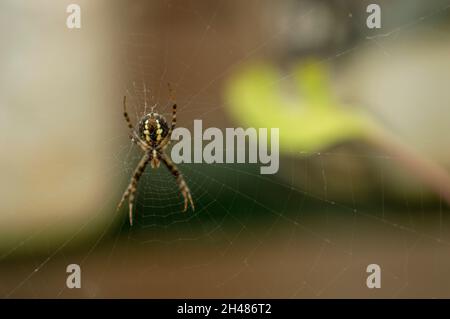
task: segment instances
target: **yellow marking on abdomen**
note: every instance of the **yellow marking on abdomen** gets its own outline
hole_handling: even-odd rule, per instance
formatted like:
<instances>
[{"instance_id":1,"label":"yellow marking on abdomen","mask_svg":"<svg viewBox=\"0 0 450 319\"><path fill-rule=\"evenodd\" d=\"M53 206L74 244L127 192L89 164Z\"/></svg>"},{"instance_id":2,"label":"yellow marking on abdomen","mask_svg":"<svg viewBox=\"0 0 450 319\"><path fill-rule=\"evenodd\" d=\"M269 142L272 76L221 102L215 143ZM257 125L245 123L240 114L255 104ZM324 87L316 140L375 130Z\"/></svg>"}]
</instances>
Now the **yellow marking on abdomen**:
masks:
<instances>
[{"instance_id":1,"label":"yellow marking on abdomen","mask_svg":"<svg viewBox=\"0 0 450 319\"><path fill-rule=\"evenodd\" d=\"M145 137L145 140L146 138L147 142L150 142L150 134L148 126L148 118L145 122L145 126L144 124L145 129L143 133L144 133Z\"/></svg>"},{"instance_id":2,"label":"yellow marking on abdomen","mask_svg":"<svg viewBox=\"0 0 450 319\"><path fill-rule=\"evenodd\" d=\"M161 126L158 119L157 121L156 119L157 128L156 133L157 135L156 139L157 141L161 140L162 136L161 135L163 131L161 128Z\"/></svg>"}]
</instances>

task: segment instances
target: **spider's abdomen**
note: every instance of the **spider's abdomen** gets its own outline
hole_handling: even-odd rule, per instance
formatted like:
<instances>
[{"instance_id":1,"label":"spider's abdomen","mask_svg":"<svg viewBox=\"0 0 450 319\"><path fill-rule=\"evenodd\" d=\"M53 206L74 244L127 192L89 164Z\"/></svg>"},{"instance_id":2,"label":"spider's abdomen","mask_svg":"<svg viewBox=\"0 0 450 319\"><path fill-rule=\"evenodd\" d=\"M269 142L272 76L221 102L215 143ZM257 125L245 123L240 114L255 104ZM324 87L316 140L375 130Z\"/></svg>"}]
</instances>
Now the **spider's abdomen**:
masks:
<instances>
[{"instance_id":1,"label":"spider's abdomen","mask_svg":"<svg viewBox=\"0 0 450 319\"><path fill-rule=\"evenodd\" d=\"M168 135L169 129L167 122L163 116L156 113L152 113L147 115L142 118L139 124L139 134L142 139L148 143L154 145L158 144Z\"/></svg>"}]
</instances>

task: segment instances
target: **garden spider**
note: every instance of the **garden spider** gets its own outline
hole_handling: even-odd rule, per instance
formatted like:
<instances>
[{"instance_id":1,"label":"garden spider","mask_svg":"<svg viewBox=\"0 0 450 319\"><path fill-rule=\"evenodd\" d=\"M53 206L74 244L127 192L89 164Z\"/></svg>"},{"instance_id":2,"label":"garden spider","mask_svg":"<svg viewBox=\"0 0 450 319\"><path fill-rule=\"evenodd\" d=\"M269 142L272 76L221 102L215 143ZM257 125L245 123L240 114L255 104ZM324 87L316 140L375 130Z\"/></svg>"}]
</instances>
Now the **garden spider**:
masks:
<instances>
[{"instance_id":1,"label":"garden spider","mask_svg":"<svg viewBox=\"0 0 450 319\"><path fill-rule=\"evenodd\" d=\"M181 173L171 159L166 155L164 150L170 143L170 137L176 125L176 112L177 104L173 101L172 114L172 122L170 128L164 116L154 112L152 107L151 112L145 115L139 120L137 130L134 129L127 112L126 103L126 96L124 96L123 102L124 112L123 114L130 130L130 139L142 149L144 155L134 171L129 184L118 205L117 210L120 208L125 200L129 198L129 217L130 225L133 225L133 207L137 188L139 180L149 162L152 168L158 168L161 160L174 177L184 198L184 211L186 211L189 202L193 210L195 209L190 191ZM172 91L169 84L170 95L172 100Z\"/></svg>"}]
</instances>

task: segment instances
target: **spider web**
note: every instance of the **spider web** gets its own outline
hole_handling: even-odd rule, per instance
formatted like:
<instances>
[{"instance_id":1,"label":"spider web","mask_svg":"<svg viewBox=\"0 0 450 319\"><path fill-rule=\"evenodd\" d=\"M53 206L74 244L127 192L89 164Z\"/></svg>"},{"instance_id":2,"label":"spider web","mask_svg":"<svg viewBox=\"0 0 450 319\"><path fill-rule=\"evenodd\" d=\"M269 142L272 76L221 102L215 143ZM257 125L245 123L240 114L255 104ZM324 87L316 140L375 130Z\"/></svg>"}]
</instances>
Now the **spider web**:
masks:
<instances>
[{"instance_id":1,"label":"spider web","mask_svg":"<svg viewBox=\"0 0 450 319\"><path fill-rule=\"evenodd\" d=\"M139 184L134 214L136 224L129 228L127 207L112 213L142 153L126 138L127 132L124 122L116 137L107 141L119 147L116 153L111 155L106 172L117 184L117 192L103 200L102 209L75 232L69 235L62 245L53 246L49 243L48 254L33 257L32 248L28 248L34 261L32 270L25 266L20 276L5 284L4 296L66 296L70 294L62 280L58 292L42 290L42 278L52 277L52 270L70 262L71 244L88 228L104 215L111 216L111 221L76 255L83 270L87 271L101 260L102 268L100 277L88 282L84 297L121 296L107 281L117 268L126 268L131 263L127 258L139 260L136 251L148 250L163 258L159 260L147 259L147 264L135 267L137 273L121 273L124 281L138 286L138 281L153 278L154 286L143 292L136 287L135 296L183 296L284 297L325 296L335 286L342 288L353 276L365 276L365 266L380 257L379 245L394 245L403 255L385 261L387 271L383 280L393 282L383 296L401 296L410 288L413 275L409 273L413 250L423 244L432 251L448 254L450 243L446 235L448 228L445 219L448 211L442 201L438 207L423 207L418 213L410 207L411 198L405 195L398 207L386 207L387 176L392 169L399 170L395 160L383 154L353 153L353 157L378 162L379 172L374 173L381 187L376 190L379 200L369 203L357 197L350 164L341 167L349 182L350 200L339 200L330 195L337 182L331 168L342 155L338 148L305 156L283 170L283 176L264 176L259 174L259 165L217 164L182 164L178 166L191 190L196 209L183 212L183 199L173 176L162 166L158 169L147 168ZM252 47L243 47L240 41L229 39L217 41L223 29L220 18L227 8L223 1L214 3L206 16L197 3L163 2L168 18L180 15L193 20L193 31L199 35L194 43L176 42L171 35L176 29L168 23L162 29L142 31L139 27L127 26L117 37L122 55L119 63L127 76L120 78L133 124L153 106L170 121L171 107L166 83L171 83L176 93L178 127L192 128L192 120L207 118L213 127L216 123L208 116L217 111L220 117L226 115L221 96L216 93L229 75L244 62L267 54L266 50L283 36L285 31L274 31ZM430 11L420 11L417 17L391 26L390 31L375 35L325 56L322 61L333 62L367 49L384 53L383 39L398 41L408 31L427 26L427 20L440 15L447 15L450 3L441 1ZM182 287L180 292L158 290L157 275L166 267L173 276L198 276L197 270L207 272L211 287L198 292ZM2 255L2 261L58 225L53 221L42 231L22 240ZM227 61L215 67L214 59L205 62L202 52L208 49L212 52L223 51ZM376 233L380 244L369 241L370 250L358 244L364 236L360 228ZM278 270L276 275L258 266L260 262ZM252 2L247 8L258 10L264 3ZM296 181L299 177L312 179L301 187ZM245 288L236 284L240 280L247 281L254 286ZM176 258L188 250L195 258ZM119 114L120 102L111 107L111 112ZM314 9L305 11L300 20L306 20ZM197 253L198 246L206 247L208 254ZM187 52L180 60L176 52L182 49ZM430 296L442 294L442 291L430 289ZM290 81L289 73L278 81ZM426 213L429 224L422 225ZM329 270L325 263L335 262ZM319 172L313 179L308 173ZM335 289L330 295L339 296ZM186 280L183 287L193 283ZM175 260L180 266L169 264Z\"/></svg>"}]
</instances>

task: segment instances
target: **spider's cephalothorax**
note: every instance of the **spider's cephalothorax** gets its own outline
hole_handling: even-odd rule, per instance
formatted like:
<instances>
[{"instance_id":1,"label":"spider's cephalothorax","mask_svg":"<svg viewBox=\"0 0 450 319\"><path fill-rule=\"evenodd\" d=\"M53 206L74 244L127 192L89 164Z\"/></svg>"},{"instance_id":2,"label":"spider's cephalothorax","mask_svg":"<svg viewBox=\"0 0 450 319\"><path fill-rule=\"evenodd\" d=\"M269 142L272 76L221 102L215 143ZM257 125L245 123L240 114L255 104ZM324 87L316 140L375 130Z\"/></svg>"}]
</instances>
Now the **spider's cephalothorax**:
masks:
<instances>
[{"instance_id":1,"label":"spider's cephalothorax","mask_svg":"<svg viewBox=\"0 0 450 319\"><path fill-rule=\"evenodd\" d=\"M137 131L134 129L126 110L126 96L124 96L123 104L124 108L124 116L130 130L130 139L134 142L141 148L144 153L143 157L136 168L130 182L119 203L118 210L125 200L129 199L129 216L131 226L133 222L133 207L137 188L139 180L149 162L153 168L157 168L162 161L175 178L177 183L184 198L184 211L187 211L188 201L194 211L194 205L190 191L181 173L176 166L165 153L164 150L170 142L170 137L172 132L176 125L176 103L173 104L172 118L172 122L170 127L163 116L152 111L141 118L138 123Z\"/></svg>"}]
</instances>

